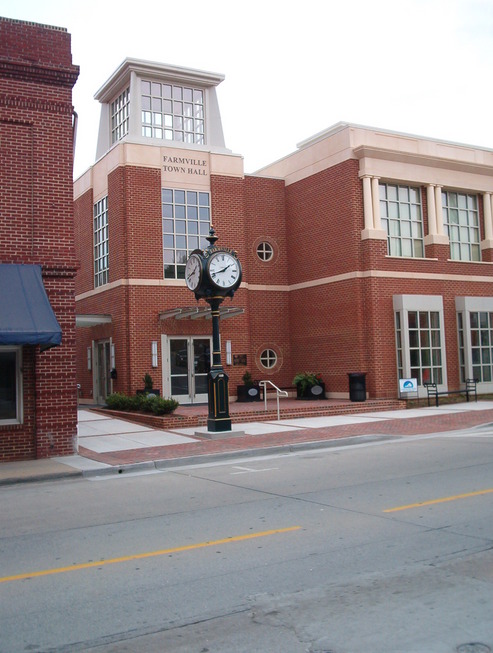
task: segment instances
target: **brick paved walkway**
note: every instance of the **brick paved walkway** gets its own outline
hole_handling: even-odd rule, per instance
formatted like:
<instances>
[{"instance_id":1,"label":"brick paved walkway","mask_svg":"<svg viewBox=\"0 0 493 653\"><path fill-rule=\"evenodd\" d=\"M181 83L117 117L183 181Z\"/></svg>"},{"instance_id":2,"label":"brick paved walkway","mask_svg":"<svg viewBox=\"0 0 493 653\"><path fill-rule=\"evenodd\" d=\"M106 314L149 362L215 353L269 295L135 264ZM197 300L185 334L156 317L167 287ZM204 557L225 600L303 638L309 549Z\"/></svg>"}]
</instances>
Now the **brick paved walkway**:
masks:
<instances>
[{"instance_id":1,"label":"brick paved walkway","mask_svg":"<svg viewBox=\"0 0 493 653\"><path fill-rule=\"evenodd\" d=\"M217 440L198 438L193 442L168 446L154 447L99 453L85 449L81 446L79 452L81 456L114 466L150 461L171 460L230 452L240 452L265 449L267 454L269 448L287 447L305 443L325 442L331 440L361 435L372 435L405 436L459 430L493 422L493 403L484 403L485 409L478 409L481 403L476 404L461 404L455 407L445 406L435 409L423 409L423 416L415 416L416 411L409 411L409 417L401 416L406 411L398 411L399 417L395 419L391 410L386 418L379 412L379 419L371 421L371 414L368 415L370 421L321 427L299 428L294 430L254 435L239 435Z\"/></svg>"}]
</instances>

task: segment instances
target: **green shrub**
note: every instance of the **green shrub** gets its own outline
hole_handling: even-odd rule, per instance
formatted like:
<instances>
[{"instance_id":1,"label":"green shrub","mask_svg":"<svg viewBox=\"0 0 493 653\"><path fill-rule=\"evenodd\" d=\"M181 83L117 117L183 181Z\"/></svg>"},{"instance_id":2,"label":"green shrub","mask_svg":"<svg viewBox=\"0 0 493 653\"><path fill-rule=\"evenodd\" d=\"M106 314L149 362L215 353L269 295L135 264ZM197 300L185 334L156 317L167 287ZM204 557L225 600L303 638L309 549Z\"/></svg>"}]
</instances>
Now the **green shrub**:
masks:
<instances>
[{"instance_id":1,"label":"green shrub","mask_svg":"<svg viewBox=\"0 0 493 653\"><path fill-rule=\"evenodd\" d=\"M300 385L302 392L304 392L308 388L312 387L316 385L320 385L323 381L320 373L303 372L301 373L297 373L293 380L293 385Z\"/></svg>"},{"instance_id":2,"label":"green shrub","mask_svg":"<svg viewBox=\"0 0 493 653\"><path fill-rule=\"evenodd\" d=\"M153 395L148 396L143 394L132 396L128 396L122 393L116 393L109 395L106 399L107 408L114 410L152 413L156 415L160 415L171 414L180 405L176 400L163 398Z\"/></svg>"},{"instance_id":3,"label":"green shrub","mask_svg":"<svg viewBox=\"0 0 493 653\"><path fill-rule=\"evenodd\" d=\"M107 407L113 410L124 410L122 411L130 410L129 405L131 397L129 397L122 393L114 393L107 396L106 401Z\"/></svg>"},{"instance_id":4,"label":"green shrub","mask_svg":"<svg viewBox=\"0 0 493 653\"><path fill-rule=\"evenodd\" d=\"M148 398L150 410L154 415L163 415L172 413L179 406L179 402L175 400L171 399L167 399L159 397Z\"/></svg>"}]
</instances>

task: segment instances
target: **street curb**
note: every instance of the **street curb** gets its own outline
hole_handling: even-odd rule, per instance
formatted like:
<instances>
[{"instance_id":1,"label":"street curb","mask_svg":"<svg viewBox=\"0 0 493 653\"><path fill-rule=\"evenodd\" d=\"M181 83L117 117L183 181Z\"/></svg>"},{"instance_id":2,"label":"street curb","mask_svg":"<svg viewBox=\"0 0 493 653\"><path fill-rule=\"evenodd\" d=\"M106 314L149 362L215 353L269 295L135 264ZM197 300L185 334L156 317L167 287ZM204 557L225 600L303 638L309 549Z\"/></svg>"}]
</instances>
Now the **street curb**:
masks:
<instances>
[{"instance_id":1,"label":"street curb","mask_svg":"<svg viewBox=\"0 0 493 653\"><path fill-rule=\"evenodd\" d=\"M132 472L139 472L154 471L156 468L155 460L147 462L133 463L109 466L105 465L104 467L87 470L82 470L82 474L84 478L98 477L103 476L117 476Z\"/></svg>"},{"instance_id":2,"label":"street curb","mask_svg":"<svg viewBox=\"0 0 493 653\"><path fill-rule=\"evenodd\" d=\"M203 465L237 459L242 459L294 453L298 452L320 450L337 447L357 445L372 442L399 439L400 436L376 435L361 435L338 438L329 440L308 442L280 445L269 447L203 454L184 457L134 463L110 465L101 462L101 467L86 470L74 468L69 468L65 471L29 474L0 478L0 487L21 484L82 478L115 477L127 475L133 473L157 472L175 468L180 468L188 466Z\"/></svg>"},{"instance_id":3,"label":"street curb","mask_svg":"<svg viewBox=\"0 0 493 653\"><path fill-rule=\"evenodd\" d=\"M268 456L326 449L347 446L353 446L373 442L395 440L399 440L402 436L380 435L372 435L350 436L324 441L318 441L281 445L270 447L204 454L180 458L156 460L156 461L118 465L97 469L86 470L82 472L84 477L91 478L105 476L119 476L129 472L164 471L170 469L198 465L205 465L213 463L237 459Z\"/></svg>"},{"instance_id":4,"label":"street curb","mask_svg":"<svg viewBox=\"0 0 493 653\"><path fill-rule=\"evenodd\" d=\"M15 476L0 479L0 486L9 486L17 484L21 484L39 482L61 480L76 478L83 478L83 471L74 469L63 472L53 472L45 474L40 474L21 476Z\"/></svg>"}]
</instances>

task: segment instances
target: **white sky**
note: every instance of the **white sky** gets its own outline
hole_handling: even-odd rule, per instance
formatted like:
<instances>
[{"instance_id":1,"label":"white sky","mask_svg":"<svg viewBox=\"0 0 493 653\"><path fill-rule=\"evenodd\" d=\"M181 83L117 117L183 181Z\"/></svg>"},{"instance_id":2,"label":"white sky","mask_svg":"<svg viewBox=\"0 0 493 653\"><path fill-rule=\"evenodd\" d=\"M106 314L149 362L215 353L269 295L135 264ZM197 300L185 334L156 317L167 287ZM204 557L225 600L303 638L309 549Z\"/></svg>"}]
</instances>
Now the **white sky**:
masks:
<instances>
[{"instance_id":1,"label":"white sky","mask_svg":"<svg viewBox=\"0 0 493 653\"><path fill-rule=\"evenodd\" d=\"M297 143L341 121L349 122L479 146L493 149L493 0L250 0L246 4L227 0L163 0L152 2L93 0L0 0L0 16L20 19L67 28L72 37L72 61L81 68L72 98L79 118L75 166L76 178L94 162L100 111L93 95L127 56L225 74L226 78L217 90L227 148L245 157L245 172L251 172L295 150Z\"/></svg>"}]
</instances>

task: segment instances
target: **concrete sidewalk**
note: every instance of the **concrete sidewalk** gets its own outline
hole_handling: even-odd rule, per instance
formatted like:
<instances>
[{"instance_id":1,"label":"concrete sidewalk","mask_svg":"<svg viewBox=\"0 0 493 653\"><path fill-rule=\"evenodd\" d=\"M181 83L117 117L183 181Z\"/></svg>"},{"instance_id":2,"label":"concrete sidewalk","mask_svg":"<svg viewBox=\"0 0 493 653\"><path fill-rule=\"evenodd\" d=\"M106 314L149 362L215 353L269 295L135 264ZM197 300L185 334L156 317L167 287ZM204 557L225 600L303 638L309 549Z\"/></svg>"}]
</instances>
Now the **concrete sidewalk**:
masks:
<instances>
[{"instance_id":1,"label":"concrete sidewalk","mask_svg":"<svg viewBox=\"0 0 493 653\"><path fill-rule=\"evenodd\" d=\"M209 439L206 427L184 428L161 431L120 419L116 419L85 409L79 409L79 455L0 464L0 485L75 477L84 477L146 471L214 461L233 457L263 455L328 447L336 444L361 442L437 432L455 431L492 423L493 430L493 402L479 401L406 410L384 411L357 414L310 417L233 424L233 432L220 439Z\"/></svg>"}]
</instances>

